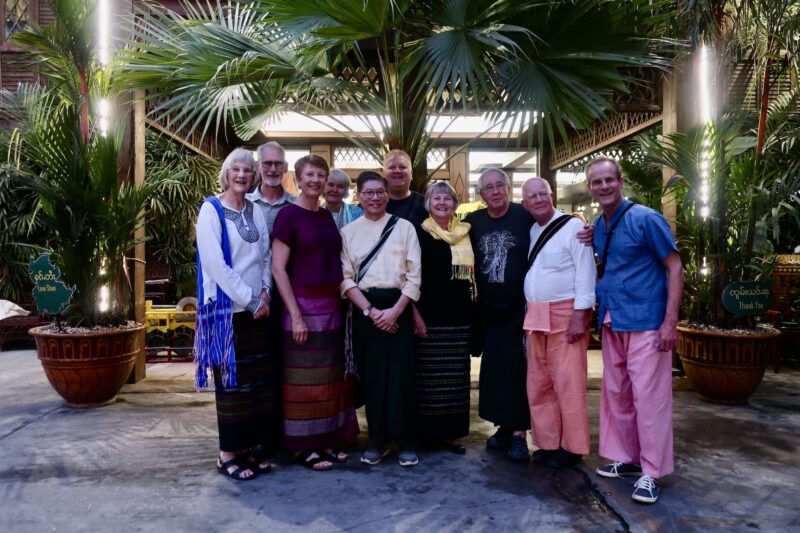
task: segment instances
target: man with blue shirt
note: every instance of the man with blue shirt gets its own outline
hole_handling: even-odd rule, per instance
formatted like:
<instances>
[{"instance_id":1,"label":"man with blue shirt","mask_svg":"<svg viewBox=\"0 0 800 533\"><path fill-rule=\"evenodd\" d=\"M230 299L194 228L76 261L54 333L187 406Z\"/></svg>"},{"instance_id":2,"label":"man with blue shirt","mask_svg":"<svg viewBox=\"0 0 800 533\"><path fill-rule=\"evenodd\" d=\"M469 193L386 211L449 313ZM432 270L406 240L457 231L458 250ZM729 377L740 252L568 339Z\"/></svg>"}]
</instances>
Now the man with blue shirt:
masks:
<instances>
[{"instance_id":1,"label":"man with blue shirt","mask_svg":"<svg viewBox=\"0 0 800 533\"><path fill-rule=\"evenodd\" d=\"M676 341L679 303L683 287L683 268L669 224L659 212L626 200L623 195L623 179L620 166L613 159L599 158L588 163L585 170L589 191L602 210L594 225L594 244L600 260L596 290L599 324L602 330L602 346L604 369L601 399L599 454L614 461L598 468L596 474L605 477L639 476L632 497L637 502L656 503L660 489L658 480L673 472L672 389L672 350Z\"/></svg>"}]
</instances>

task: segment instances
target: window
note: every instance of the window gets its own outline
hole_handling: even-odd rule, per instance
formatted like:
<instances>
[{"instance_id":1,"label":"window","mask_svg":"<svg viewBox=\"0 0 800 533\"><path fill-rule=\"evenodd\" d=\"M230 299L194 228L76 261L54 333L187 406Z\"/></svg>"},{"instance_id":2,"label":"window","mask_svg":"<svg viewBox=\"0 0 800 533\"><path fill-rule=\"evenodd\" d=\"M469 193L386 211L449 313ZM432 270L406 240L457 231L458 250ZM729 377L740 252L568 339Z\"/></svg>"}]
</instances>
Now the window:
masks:
<instances>
[{"instance_id":1,"label":"window","mask_svg":"<svg viewBox=\"0 0 800 533\"><path fill-rule=\"evenodd\" d=\"M29 0L4 0L4 17L5 27L4 40L7 41L10 36L24 28L30 20L30 11Z\"/></svg>"}]
</instances>

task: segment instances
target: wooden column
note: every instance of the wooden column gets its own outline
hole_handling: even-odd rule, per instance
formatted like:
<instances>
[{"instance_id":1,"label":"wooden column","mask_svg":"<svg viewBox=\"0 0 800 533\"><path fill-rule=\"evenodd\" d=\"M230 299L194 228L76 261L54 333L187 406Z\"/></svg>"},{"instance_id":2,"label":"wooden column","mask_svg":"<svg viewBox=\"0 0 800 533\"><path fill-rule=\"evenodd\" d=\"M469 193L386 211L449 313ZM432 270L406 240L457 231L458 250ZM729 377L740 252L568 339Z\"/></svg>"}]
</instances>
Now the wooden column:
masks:
<instances>
[{"instance_id":1,"label":"wooden column","mask_svg":"<svg viewBox=\"0 0 800 533\"><path fill-rule=\"evenodd\" d=\"M133 176L134 184L140 186L144 183L145 173L145 107L143 91L136 91L134 96L135 102L133 106L133 135L134 139ZM145 316L145 245L143 241L136 245L134 252L133 273L133 293L134 317L137 322L144 322ZM146 356L144 347L142 347L127 383L136 383L146 377ZM135 239L143 239L145 235L145 229L143 225L135 231Z\"/></svg>"},{"instance_id":2,"label":"wooden column","mask_svg":"<svg viewBox=\"0 0 800 533\"><path fill-rule=\"evenodd\" d=\"M333 167L333 150L331 145L323 144L319 145L312 145L310 148L310 153L321 157L326 160L331 167Z\"/></svg>"},{"instance_id":3,"label":"wooden column","mask_svg":"<svg viewBox=\"0 0 800 533\"><path fill-rule=\"evenodd\" d=\"M448 149L448 156L453 155L448 164L449 172L449 183L456 191L459 203L465 203L469 202L469 178L468 155L468 147L456 154L459 147L451 146Z\"/></svg>"},{"instance_id":4,"label":"wooden column","mask_svg":"<svg viewBox=\"0 0 800 533\"><path fill-rule=\"evenodd\" d=\"M551 168L551 154L552 152L550 146L546 140L542 140L542 144L537 151L537 167L536 171L539 177L544 178L549 183L553 193L553 200L555 204L557 201L557 182L556 177L557 171Z\"/></svg>"},{"instance_id":5,"label":"wooden column","mask_svg":"<svg viewBox=\"0 0 800 533\"><path fill-rule=\"evenodd\" d=\"M120 178L139 186L144 183L145 125L145 109L143 100L144 94L140 91L125 90L119 94L113 106L114 112L125 125L124 135L120 152ZM109 4L109 14L113 30L110 36L110 47L114 50L122 50L131 37L135 0L112 0ZM138 322L144 322L144 311L145 251L144 244L140 243L133 249L133 256L127 263L131 273L133 318ZM146 368L144 345L137 355L135 364L127 382L135 383L145 378ZM134 239L144 239L144 224L134 232Z\"/></svg>"}]
</instances>

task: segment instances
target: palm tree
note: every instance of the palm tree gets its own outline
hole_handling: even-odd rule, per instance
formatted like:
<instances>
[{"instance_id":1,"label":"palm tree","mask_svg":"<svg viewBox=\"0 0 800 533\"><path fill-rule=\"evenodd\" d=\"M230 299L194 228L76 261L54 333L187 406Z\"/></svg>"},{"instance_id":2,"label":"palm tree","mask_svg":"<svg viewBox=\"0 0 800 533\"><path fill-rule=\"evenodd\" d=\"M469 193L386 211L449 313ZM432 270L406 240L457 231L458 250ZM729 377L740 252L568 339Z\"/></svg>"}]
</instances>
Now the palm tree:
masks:
<instances>
[{"instance_id":1,"label":"palm tree","mask_svg":"<svg viewBox=\"0 0 800 533\"><path fill-rule=\"evenodd\" d=\"M163 10L143 13L136 24L136 42L127 58L122 82L146 90L160 102L156 113L176 127L219 131L231 124L241 138L250 138L271 115L290 110L316 117L323 114L349 114L360 118L371 132L370 138L361 137L333 117L340 131L379 160L386 149L402 148L412 155L416 188L422 185L426 175L425 154L437 140L426 132L426 123L434 117L443 122L465 113L485 113L491 123L516 131L528 140L566 138L567 128L582 128L609 111L613 91L625 91L627 78L620 67L663 66L665 61L654 53L654 45L665 42L647 38L663 20L656 1L607 2L594 0L404 0L255 0L246 4L235 2L204 9L186 5L186 15ZM347 70L364 74L359 83L333 75Z\"/></svg>"},{"instance_id":2,"label":"palm tree","mask_svg":"<svg viewBox=\"0 0 800 533\"><path fill-rule=\"evenodd\" d=\"M135 244L133 232L144 220L143 206L151 190L151 186L137 187L124 180L126 170L118 164L123 131L112 122L104 135L98 116L99 101L108 95L112 71L94 61L94 0L50 0L55 22L45 27L32 25L11 38L27 52L26 59L37 66L45 85L25 87L16 94L0 93L0 112L17 127L0 137L4 150L9 156L2 170L5 177L33 201L31 216L47 233L55 264L61 272L61 281L75 290L62 316L68 324L92 326L99 323L118 323L126 320L127 286L125 280L126 254ZM109 309L103 310L98 307L100 287L109 285Z\"/></svg>"},{"instance_id":3,"label":"palm tree","mask_svg":"<svg viewBox=\"0 0 800 533\"><path fill-rule=\"evenodd\" d=\"M686 0L679 3L679 19L685 23L695 52L705 45L710 65L707 83L714 88L712 101L705 124L684 134L670 135L662 143L643 143L644 150L656 155L656 161L676 170L678 176L673 184L685 198L678 216L688 230L683 234L688 286L700 288L692 302L697 305L688 316L690 320L727 327L737 322L723 306L722 293L728 282L768 277L769 255L780 236L780 222L797 216L798 158L797 141L800 134L796 112L800 95L796 87L784 95L776 95L772 88L775 80L785 72L796 81L800 73L800 5L794 0ZM733 73L738 65L753 73L752 80L744 89L757 95L756 113L744 112L731 90Z\"/></svg>"}]
</instances>

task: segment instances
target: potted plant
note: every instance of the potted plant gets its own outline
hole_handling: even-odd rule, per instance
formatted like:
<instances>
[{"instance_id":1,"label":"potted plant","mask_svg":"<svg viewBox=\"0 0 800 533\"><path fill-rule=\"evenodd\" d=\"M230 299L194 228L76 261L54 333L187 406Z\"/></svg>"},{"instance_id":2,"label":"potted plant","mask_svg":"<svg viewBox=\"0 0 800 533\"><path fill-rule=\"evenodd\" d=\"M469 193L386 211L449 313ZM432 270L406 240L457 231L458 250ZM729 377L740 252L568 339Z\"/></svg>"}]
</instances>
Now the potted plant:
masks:
<instances>
[{"instance_id":1,"label":"potted plant","mask_svg":"<svg viewBox=\"0 0 800 533\"><path fill-rule=\"evenodd\" d=\"M54 22L45 28L33 24L13 36L13 41L27 52L26 57L39 71L44 83L13 94L5 91L0 97L2 112L17 128L1 137L9 155L2 174L17 187L36 193L35 218L49 233L52 260L66 286L74 290L69 304L55 316L52 324L30 330L36 340L39 356L49 381L70 406L93 406L111 402L131 371L137 353L143 348L144 326L127 320L130 297L125 255L135 245L134 232L143 222L143 209L150 187L133 186L126 178L127 166L120 165L121 129L100 111L113 95L111 87L112 69L95 60L95 0L52 0ZM108 300L101 304L105 292Z\"/></svg>"},{"instance_id":2,"label":"potted plant","mask_svg":"<svg viewBox=\"0 0 800 533\"><path fill-rule=\"evenodd\" d=\"M698 126L686 132L671 134L657 140L641 137L640 144L652 164L674 168L676 174L667 184L667 191L677 203L677 234L686 272L686 284L677 349L689 380L702 398L725 403L742 403L756 389L769 362L775 357L778 331L760 322L758 315L748 313L766 308L767 298L735 307L734 296L767 294L775 245L780 239L781 222L788 216L797 216L797 192L800 185L800 147L796 141L800 130L796 111L798 90L785 91L776 82L784 73L796 78L799 71L796 34L800 21L800 9L790 0L732 2L717 0L706 3L685 3L682 13L689 26L694 53L688 64L693 66ZM753 112L741 94L755 93Z\"/></svg>"},{"instance_id":3,"label":"potted plant","mask_svg":"<svg viewBox=\"0 0 800 533\"><path fill-rule=\"evenodd\" d=\"M678 203L677 229L679 245L686 269L686 282L677 349L688 379L702 398L724 403L743 403L758 386L768 365L774 358L779 331L759 322L757 315L731 312L725 305L725 289L733 282L769 281L774 258L774 243L780 239L780 220L786 216L797 217L797 192L800 188L800 150L788 140L800 133L800 121L790 113L798 98L794 95L780 98L770 108L766 123L765 146L761 153L757 152L757 116L727 115L711 126L698 126L685 133L675 133L660 139L641 137L639 142L650 164L669 167L677 171L665 188Z\"/></svg>"}]
</instances>

